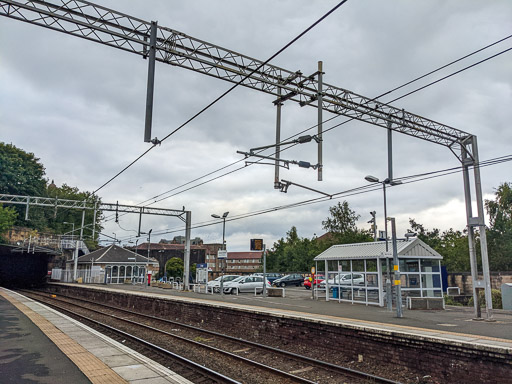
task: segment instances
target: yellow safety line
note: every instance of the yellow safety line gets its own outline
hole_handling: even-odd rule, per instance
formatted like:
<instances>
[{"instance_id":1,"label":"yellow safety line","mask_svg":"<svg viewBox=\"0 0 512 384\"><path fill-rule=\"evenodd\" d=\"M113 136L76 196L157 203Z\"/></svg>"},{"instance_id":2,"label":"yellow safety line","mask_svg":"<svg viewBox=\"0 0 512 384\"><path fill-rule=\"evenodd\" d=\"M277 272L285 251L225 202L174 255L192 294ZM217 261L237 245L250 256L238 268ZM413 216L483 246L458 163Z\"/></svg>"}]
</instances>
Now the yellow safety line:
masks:
<instances>
[{"instance_id":1,"label":"yellow safety line","mask_svg":"<svg viewBox=\"0 0 512 384\"><path fill-rule=\"evenodd\" d=\"M94 384L125 384L129 383L125 380L94 355L88 351L79 344L57 328L50 322L42 316L38 314L28 307L14 298L8 295L4 292L0 290L0 295L10 302L23 313L70 359L88 378Z\"/></svg>"}]
</instances>

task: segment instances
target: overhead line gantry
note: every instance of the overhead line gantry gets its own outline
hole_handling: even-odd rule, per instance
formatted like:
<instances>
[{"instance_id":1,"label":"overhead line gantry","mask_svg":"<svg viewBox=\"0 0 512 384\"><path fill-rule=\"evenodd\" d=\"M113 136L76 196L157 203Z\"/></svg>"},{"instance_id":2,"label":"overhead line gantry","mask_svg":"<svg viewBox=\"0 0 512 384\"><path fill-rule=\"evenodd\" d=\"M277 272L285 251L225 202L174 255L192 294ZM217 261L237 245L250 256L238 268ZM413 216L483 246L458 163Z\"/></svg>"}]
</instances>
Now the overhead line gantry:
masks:
<instances>
[{"instance_id":1,"label":"overhead line gantry","mask_svg":"<svg viewBox=\"0 0 512 384\"><path fill-rule=\"evenodd\" d=\"M447 147L461 162L463 174L475 311L479 318L477 288L485 288L487 318L492 320L492 304L483 203L476 136L458 129L434 121L393 106L323 82L322 62L318 62L318 70L310 75L305 75L300 71L290 71L256 59L187 35L181 32L159 25L154 21L145 21L86 1L74 0L34 0L28 1L0 0L0 15L68 34L136 54L149 59L145 130L144 141L158 144L158 138L151 139L152 105L155 65L156 61L187 69L236 84L272 95L277 109L276 136L276 158L279 159L280 121L280 107L287 100L293 101L302 106L315 106L318 110L318 180L322 180L322 110L379 126L388 130L388 139L393 131L411 136ZM483 275L483 282L478 276L474 234L475 227L479 229ZM476 216L472 211L472 198L469 170L472 166L474 171L474 188L477 209ZM275 189L280 187L278 160L276 160ZM390 180L393 174L389 167Z\"/></svg>"}]
</instances>

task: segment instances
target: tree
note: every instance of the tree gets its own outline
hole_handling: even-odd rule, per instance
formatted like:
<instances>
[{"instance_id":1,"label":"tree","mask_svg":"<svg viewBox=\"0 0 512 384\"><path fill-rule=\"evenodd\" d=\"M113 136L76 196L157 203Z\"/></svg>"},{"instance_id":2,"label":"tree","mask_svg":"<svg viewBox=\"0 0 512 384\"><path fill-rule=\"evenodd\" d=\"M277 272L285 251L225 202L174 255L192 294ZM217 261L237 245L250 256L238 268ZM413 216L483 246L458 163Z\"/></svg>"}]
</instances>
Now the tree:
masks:
<instances>
[{"instance_id":1,"label":"tree","mask_svg":"<svg viewBox=\"0 0 512 384\"><path fill-rule=\"evenodd\" d=\"M323 247L328 247L335 244L344 244L364 242L373 241L373 237L370 231L358 229L356 224L360 216L351 209L347 201L343 201L343 202L329 208L330 216L324 221L322 223L323 228L331 234L324 242Z\"/></svg>"},{"instance_id":2,"label":"tree","mask_svg":"<svg viewBox=\"0 0 512 384\"><path fill-rule=\"evenodd\" d=\"M286 239L282 238L275 243L267 255L267 267L270 272L307 272L314 263L313 260L318 253L318 249L316 239L300 238L297 232L297 228L294 226L286 233Z\"/></svg>"},{"instance_id":3,"label":"tree","mask_svg":"<svg viewBox=\"0 0 512 384\"><path fill-rule=\"evenodd\" d=\"M182 259L180 258L175 257L173 258L172 258L167 261L165 266L166 276L171 277L175 279L180 278L182 278L184 270L184 263Z\"/></svg>"},{"instance_id":4,"label":"tree","mask_svg":"<svg viewBox=\"0 0 512 384\"><path fill-rule=\"evenodd\" d=\"M4 194L38 196L44 196L47 181L44 177L45 173L45 169L33 153L28 153L18 148L11 144L6 144L0 141L0 193Z\"/></svg>"},{"instance_id":5,"label":"tree","mask_svg":"<svg viewBox=\"0 0 512 384\"><path fill-rule=\"evenodd\" d=\"M58 233L66 233L72 230L70 225L65 223L73 223L76 230L74 235L80 235L79 229L82 221L82 211L78 209L71 209L61 208L57 210L53 208L45 208L46 229ZM99 204L101 202L100 198L87 191L81 191L76 187L69 186L65 183L59 188L52 182L48 188L46 195L49 197L54 197L62 199L83 201L86 200L89 207L93 207L95 203ZM96 215L95 228L95 238L92 240L92 225L94 218L94 211L90 209L85 210L84 225L84 238L86 243L89 248L96 246L99 234L103 227L101 226L102 212L98 211Z\"/></svg>"},{"instance_id":6,"label":"tree","mask_svg":"<svg viewBox=\"0 0 512 384\"><path fill-rule=\"evenodd\" d=\"M417 223L414 219L410 219L409 221L412 231L417 233L419 238L436 251L443 256L442 265L446 266L447 270L451 272L462 272L470 270L469 245L466 231L462 232L451 228L448 230L442 232L436 228L432 230L427 229L421 224Z\"/></svg>"},{"instance_id":7,"label":"tree","mask_svg":"<svg viewBox=\"0 0 512 384\"><path fill-rule=\"evenodd\" d=\"M485 204L490 220L489 228L487 232L489 259L490 269L496 271L508 271L512 270L512 187L511 183L503 183L495 190L495 200L486 200Z\"/></svg>"},{"instance_id":8,"label":"tree","mask_svg":"<svg viewBox=\"0 0 512 384\"><path fill-rule=\"evenodd\" d=\"M14 209L9 207L5 207L5 209L0 203L0 242L2 239L2 235L14 225L16 219L17 213Z\"/></svg>"},{"instance_id":9,"label":"tree","mask_svg":"<svg viewBox=\"0 0 512 384\"><path fill-rule=\"evenodd\" d=\"M33 153L28 153L10 144L0 143L0 193L16 195L50 197L81 201L86 200L91 207L95 202L100 203L99 198L86 191L81 191L77 188L64 184L58 188L53 182L47 186L44 167ZM71 228L66 222L75 224L75 228L80 228L81 224L82 212L76 209L69 209L35 206L30 206L29 213L29 220L25 222L25 213L26 207L22 205L15 205L12 209L17 212L15 222L9 225L17 225L32 228L41 232L62 233L69 232ZM83 235L88 247L94 247L97 243L98 234L101 230L101 211L97 211L96 222L95 240L91 238L92 230L93 210L86 210L85 219L86 228ZM80 233L76 230L75 235Z\"/></svg>"}]
</instances>

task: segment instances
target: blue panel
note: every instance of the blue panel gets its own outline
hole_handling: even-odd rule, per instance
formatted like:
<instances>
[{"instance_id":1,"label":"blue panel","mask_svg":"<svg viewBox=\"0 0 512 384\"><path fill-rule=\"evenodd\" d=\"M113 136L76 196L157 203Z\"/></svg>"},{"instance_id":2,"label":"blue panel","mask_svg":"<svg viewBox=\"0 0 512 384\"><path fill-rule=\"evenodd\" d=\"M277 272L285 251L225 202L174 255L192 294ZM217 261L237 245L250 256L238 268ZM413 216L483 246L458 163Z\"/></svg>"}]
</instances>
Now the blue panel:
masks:
<instances>
[{"instance_id":1,"label":"blue panel","mask_svg":"<svg viewBox=\"0 0 512 384\"><path fill-rule=\"evenodd\" d=\"M443 292L446 292L448 285L448 276L447 270L445 266L441 266L442 285Z\"/></svg>"}]
</instances>

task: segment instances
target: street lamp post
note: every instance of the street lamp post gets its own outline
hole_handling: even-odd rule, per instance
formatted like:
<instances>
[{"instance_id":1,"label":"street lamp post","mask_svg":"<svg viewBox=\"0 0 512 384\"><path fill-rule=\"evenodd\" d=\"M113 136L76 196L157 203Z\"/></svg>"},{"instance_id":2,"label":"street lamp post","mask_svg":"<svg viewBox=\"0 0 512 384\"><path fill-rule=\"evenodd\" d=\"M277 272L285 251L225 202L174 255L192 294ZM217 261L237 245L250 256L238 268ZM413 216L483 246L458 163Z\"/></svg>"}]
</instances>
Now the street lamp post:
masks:
<instances>
[{"instance_id":1,"label":"street lamp post","mask_svg":"<svg viewBox=\"0 0 512 384\"><path fill-rule=\"evenodd\" d=\"M392 311L392 289L391 282L390 263L388 255L389 250L388 243L388 236L387 213L387 208L386 187L387 183L392 186L402 184L402 181L394 181L387 178L381 182L376 176L367 175L365 178L366 181L373 183L381 183L383 188L384 214L385 225L384 228L385 232L386 266L386 302L388 311ZM376 223L373 224L376 225Z\"/></svg>"},{"instance_id":2,"label":"street lamp post","mask_svg":"<svg viewBox=\"0 0 512 384\"><path fill-rule=\"evenodd\" d=\"M400 318L403 316L402 309L401 284L401 280L399 264L397 248L396 229L395 218L387 218L391 221L392 233L393 256L394 272L394 277L396 290L395 295L396 293L396 309L397 317Z\"/></svg>"},{"instance_id":3,"label":"street lamp post","mask_svg":"<svg viewBox=\"0 0 512 384\"><path fill-rule=\"evenodd\" d=\"M230 212L226 212L221 216L214 214L210 215L215 218L222 219L223 221L223 232L222 243L222 247L224 251L226 250L225 237L225 225L226 219L229 213ZM220 286L221 295L223 295L223 283L224 267L224 263L222 263L221 271L221 275Z\"/></svg>"},{"instance_id":4,"label":"street lamp post","mask_svg":"<svg viewBox=\"0 0 512 384\"><path fill-rule=\"evenodd\" d=\"M146 274L148 281L147 280L147 285L150 285L149 276L149 265L150 253L151 235L152 229L150 229L148 233L148 244L147 255Z\"/></svg>"},{"instance_id":5,"label":"street lamp post","mask_svg":"<svg viewBox=\"0 0 512 384\"><path fill-rule=\"evenodd\" d=\"M151 237L152 229L150 229L147 233L145 232L140 232L140 234L148 234L148 238L147 255L146 274L147 276L149 269L150 249L151 243ZM144 282L148 283L150 282L146 282L146 278L144 276ZM165 266L164 268L164 275L165 273Z\"/></svg>"}]
</instances>

